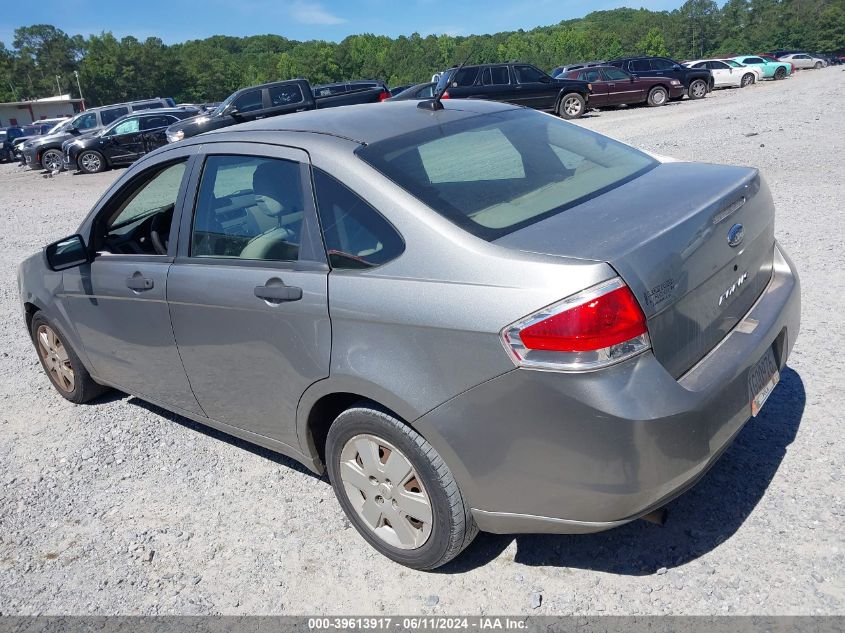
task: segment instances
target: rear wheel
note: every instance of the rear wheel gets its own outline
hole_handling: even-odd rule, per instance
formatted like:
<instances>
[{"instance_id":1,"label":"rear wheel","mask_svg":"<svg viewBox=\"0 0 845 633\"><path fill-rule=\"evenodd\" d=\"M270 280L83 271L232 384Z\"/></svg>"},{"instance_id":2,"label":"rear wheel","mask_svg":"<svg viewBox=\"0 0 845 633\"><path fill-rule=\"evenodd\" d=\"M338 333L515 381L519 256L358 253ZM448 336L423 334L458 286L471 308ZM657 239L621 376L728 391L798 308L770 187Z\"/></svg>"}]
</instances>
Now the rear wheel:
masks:
<instances>
[{"instance_id":1,"label":"rear wheel","mask_svg":"<svg viewBox=\"0 0 845 633\"><path fill-rule=\"evenodd\" d=\"M92 150L86 150L80 154L77 163L80 171L91 174L101 172L107 167L103 156L99 152Z\"/></svg>"},{"instance_id":2,"label":"rear wheel","mask_svg":"<svg viewBox=\"0 0 845 633\"><path fill-rule=\"evenodd\" d=\"M785 78L786 76L786 71L785 67L781 66L779 66L776 70L774 74L774 79L777 80L781 80Z\"/></svg>"},{"instance_id":3,"label":"rear wheel","mask_svg":"<svg viewBox=\"0 0 845 633\"><path fill-rule=\"evenodd\" d=\"M42 166L47 170L52 172L61 170L63 161L62 154L59 150L51 149L45 152L42 156L41 161Z\"/></svg>"},{"instance_id":4,"label":"rear wheel","mask_svg":"<svg viewBox=\"0 0 845 633\"><path fill-rule=\"evenodd\" d=\"M32 318L31 333L42 367L56 390L66 399L78 404L86 402L104 393L108 388L95 383L73 350L66 342L55 325L39 312Z\"/></svg>"},{"instance_id":5,"label":"rear wheel","mask_svg":"<svg viewBox=\"0 0 845 633\"><path fill-rule=\"evenodd\" d=\"M741 82L741 87L745 87L754 83L755 83L755 76L751 73L747 73L742 76Z\"/></svg>"},{"instance_id":6,"label":"rear wheel","mask_svg":"<svg viewBox=\"0 0 845 633\"><path fill-rule=\"evenodd\" d=\"M586 100L579 94L575 93L571 93L563 96L560 101L558 107L558 113L561 118L570 119L580 118L584 114L586 107Z\"/></svg>"},{"instance_id":7,"label":"rear wheel","mask_svg":"<svg viewBox=\"0 0 845 633\"><path fill-rule=\"evenodd\" d=\"M326 444L326 460L330 480L342 508L361 536L380 553L401 564L416 569L431 569L441 566L459 554L476 536L478 529L451 472L434 448L416 432L385 411L363 404L342 413L330 427Z\"/></svg>"},{"instance_id":8,"label":"rear wheel","mask_svg":"<svg viewBox=\"0 0 845 633\"><path fill-rule=\"evenodd\" d=\"M648 100L647 98L648 105L653 107L665 105L668 100L668 91L662 87L658 86L653 88L652 88L648 95Z\"/></svg>"},{"instance_id":9,"label":"rear wheel","mask_svg":"<svg viewBox=\"0 0 845 633\"><path fill-rule=\"evenodd\" d=\"M688 95L690 99L700 99L706 96L707 92L707 83L700 79L696 79L689 85Z\"/></svg>"}]
</instances>

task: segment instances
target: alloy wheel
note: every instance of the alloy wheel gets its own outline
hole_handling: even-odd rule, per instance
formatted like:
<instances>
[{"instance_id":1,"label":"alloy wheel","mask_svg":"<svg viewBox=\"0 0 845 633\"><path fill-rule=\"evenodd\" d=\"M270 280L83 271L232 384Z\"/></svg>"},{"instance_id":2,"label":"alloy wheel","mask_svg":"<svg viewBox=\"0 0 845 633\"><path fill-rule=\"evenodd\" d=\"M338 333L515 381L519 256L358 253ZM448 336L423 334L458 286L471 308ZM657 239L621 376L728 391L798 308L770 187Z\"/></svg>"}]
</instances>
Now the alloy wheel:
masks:
<instances>
[{"instance_id":1,"label":"alloy wheel","mask_svg":"<svg viewBox=\"0 0 845 633\"><path fill-rule=\"evenodd\" d=\"M38 350L45 367L55 383L62 391L69 393L74 390L75 382L75 376L68 353L64 345L53 329L43 324L38 327L36 334Z\"/></svg>"},{"instance_id":2,"label":"alloy wheel","mask_svg":"<svg viewBox=\"0 0 845 633\"><path fill-rule=\"evenodd\" d=\"M701 98L705 96L706 92L706 87L704 83L699 81L694 83L692 87L692 92L695 98Z\"/></svg>"},{"instance_id":3,"label":"alloy wheel","mask_svg":"<svg viewBox=\"0 0 845 633\"><path fill-rule=\"evenodd\" d=\"M348 440L341 451L339 473L345 493L363 523L377 536L387 544L400 549L416 549L425 544L431 534L433 519L431 500L410 460L396 447L383 439L369 434L360 434Z\"/></svg>"},{"instance_id":4,"label":"alloy wheel","mask_svg":"<svg viewBox=\"0 0 845 633\"><path fill-rule=\"evenodd\" d=\"M91 173L99 171L101 169L102 163L101 159L96 153L90 152L85 152L80 159L80 163L84 171L91 172Z\"/></svg>"},{"instance_id":5,"label":"alloy wheel","mask_svg":"<svg viewBox=\"0 0 845 633\"><path fill-rule=\"evenodd\" d=\"M653 94L652 100L655 105L661 105L665 103L667 96L665 92L661 90L656 90Z\"/></svg>"},{"instance_id":6,"label":"alloy wheel","mask_svg":"<svg viewBox=\"0 0 845 633\"><path fill-rule=\"evenodd\" d=\"M42 159L42 163L45 168L50 171L55 171L60 169L62 164L62 160L59 154L55 152L46 152Z\"/></svg>"},{"instance_id":7,"label":"alloy wheel","mask_svg":"<svg viewBox=\"0 0 845 633\"><path fill-rule=\"evenodd\" d=\"M580 113L582 108L581 102L578 98L572 97L568 97L564 102L564 110L567 115L572 116L576 116Z\"/></svg>"},{"instance_id":8,"label":"alloy wheel","mask_svg":"<svg viewBox=\"0 0 845 633\"><path fill-rule=\"evenodd\" d=\"M741 84L742 87L745 87L749 85L754 83L754 78L752 74L748 73L742 77Z\"/></svg>"}]
</instances>

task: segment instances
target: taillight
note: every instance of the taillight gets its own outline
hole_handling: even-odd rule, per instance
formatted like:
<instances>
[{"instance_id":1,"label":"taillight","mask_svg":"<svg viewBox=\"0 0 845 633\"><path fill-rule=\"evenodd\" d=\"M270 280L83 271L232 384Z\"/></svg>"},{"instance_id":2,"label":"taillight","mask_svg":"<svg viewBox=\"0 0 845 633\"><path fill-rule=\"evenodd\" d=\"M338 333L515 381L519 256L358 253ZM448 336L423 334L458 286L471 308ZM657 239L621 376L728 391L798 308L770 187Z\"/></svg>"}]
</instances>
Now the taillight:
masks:
<instances>
[{"instance_id":1,"label":"taillight","mask_svg":"<svg viewBox=\"0 0 845 633\"><path fill-rule=\"evenodd\" d=\"M448 91L444 91L441 97L441 101L443 99L449 99L450 97L449 93Z\"/></svg>"},{"instance_id":2,"label":"taillight","mask_svg":"<svg viewBox=\"0 0 845 633\"><path fill-rule=\"evenodd\" d=\"M619 277L580 292L524 318L504 329L501 334L504 345L517 366L531 368L565 371L593 370L620 362L651 348L645 317L631 290Z\"/></svg>"},{"instance_id":3,"label":"taillight","mask_svg":"<svg viewBox=\"0 0 845 633\"><path fill-rule=\"evenodd\" d=\"M385 90L382 90L378 97L378 102L382 102L390 98L391 96L389 92Z\"/></svg>"}]
</instances>

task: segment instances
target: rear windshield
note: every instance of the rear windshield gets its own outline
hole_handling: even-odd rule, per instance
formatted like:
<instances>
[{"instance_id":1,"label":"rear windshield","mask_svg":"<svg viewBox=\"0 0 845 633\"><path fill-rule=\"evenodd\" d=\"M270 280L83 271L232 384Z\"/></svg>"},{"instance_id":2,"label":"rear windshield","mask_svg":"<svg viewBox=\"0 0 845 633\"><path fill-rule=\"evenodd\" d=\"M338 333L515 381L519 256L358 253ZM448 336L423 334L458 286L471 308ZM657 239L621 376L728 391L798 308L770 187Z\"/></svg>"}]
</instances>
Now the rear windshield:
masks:
<instances>
[{"instance_id":1,"label":"rear windshield","mask_svg":"<svg viewBox=\"0 0 845 633\"><path fill-rule=\"evenodd\" d=\"M549 115L521 109L472 117L428 128L368 145L355 150L358 156L437 212L474 235L490 241L556 214L631 180L657 165L657 161L642 152Z\"/></svg>"}]
</instances>

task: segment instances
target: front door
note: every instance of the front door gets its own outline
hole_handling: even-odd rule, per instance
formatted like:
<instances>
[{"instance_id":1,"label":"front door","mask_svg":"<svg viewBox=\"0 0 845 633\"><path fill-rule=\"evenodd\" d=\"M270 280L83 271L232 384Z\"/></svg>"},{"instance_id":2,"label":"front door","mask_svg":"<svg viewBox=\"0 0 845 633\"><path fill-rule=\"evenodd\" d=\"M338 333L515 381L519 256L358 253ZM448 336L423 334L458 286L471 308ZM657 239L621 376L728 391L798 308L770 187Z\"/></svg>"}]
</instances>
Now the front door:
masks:
<instances>
[{"instance_id":1,"label":"front door","mask_svg":"<svg viewBox=\"0 0 845 633\"><path fill-rule=\"evenodd\" d=\"M331 335L327 294L328 271L313 202L307 154L299 150L269 146L265 149L235 144L215 144L198 177L193 215L185 214L180 234L179 254L168 278L168 300L176 341L193 390L206 415L214 420L298 447L295 411L300 397L309 385L329 375Z\"/></svg>"},{"instance_id":2,"label":"front door","mask_svg":"<svg viewBox=\"0 0 845 633\"><path fill-rule=\"evenodd\" d=\"M646 90L650 87L650 83L642 80L631 75L620 69L612 67L602 69L603 75L608 83L608 103L613 104L639 103L646 99Z\"/></svg>"},{"instance_id":3,"label":"front door","mask_svg":"<svg viewBox=\"0 0 845 633\"><path fill-rule=\"evenodd\" d=\"M144 145L143 134L140 128L140 117L135 116L126 119L104 134L105 138L102 148L104 153L111 163L132 163L144 153Z\"/></svg>"},{"instance_id":4,"label":"front door","mask_svg":"<svg viewBox=\"0 0 845 633\"><path fill-rule=\"evenodd\" d=\"M168 273L172 260L167 251L174 212L179 207L184 186L187 158L151 167L137 176L113 196L97 216L90 231L90 247L97 252L92 263L64 272L62 297L97 376L125 390L161 403L196 413L200 411L189 384L176 347L166 301Z\"/></svg>"},{"instance_id":5,"label":"front door","mask_svg":"<svg viewBox=\"0 0 845 633\"><path fill-rule=\"evenodd\" d=\"M518 104L531 108L548 110L554 108L557 102L558 92L552 85L552 81L550 77L532 65L517 65L513 66L518 97Z\"/></svg>"}]
</instances>

